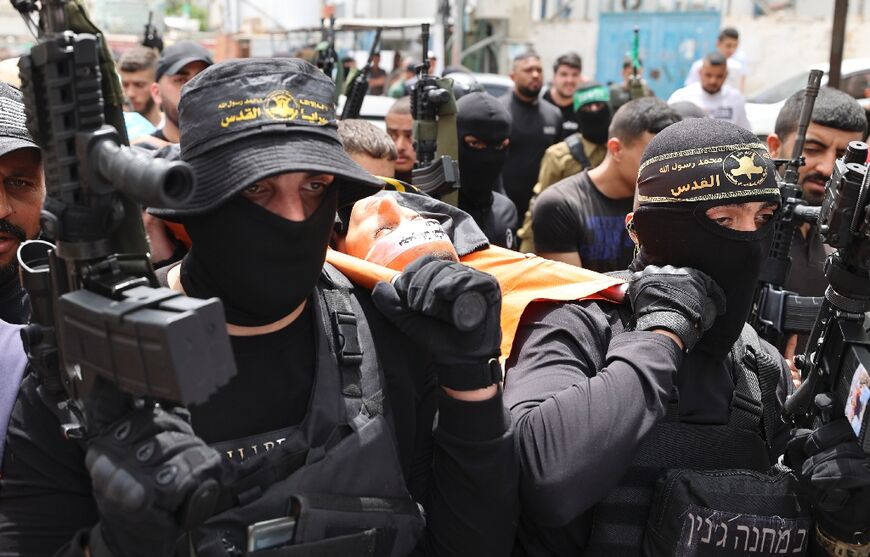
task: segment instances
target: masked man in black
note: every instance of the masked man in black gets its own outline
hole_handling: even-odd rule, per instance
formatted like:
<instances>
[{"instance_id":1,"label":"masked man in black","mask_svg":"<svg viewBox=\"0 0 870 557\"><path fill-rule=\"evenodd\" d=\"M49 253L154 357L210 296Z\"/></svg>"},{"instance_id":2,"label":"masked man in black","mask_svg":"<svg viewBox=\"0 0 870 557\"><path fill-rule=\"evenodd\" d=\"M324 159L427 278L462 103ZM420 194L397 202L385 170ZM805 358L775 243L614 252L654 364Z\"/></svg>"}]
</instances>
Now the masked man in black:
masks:
<instances>
[{"instance_id":1,"label":"masked man in black","mask_svg":"<svg viewBox=\"0 0 870 557\"><path fill-rule=\"evenodd\" d=\"M358 291L324 260L337 209L382 186L346 156L336 132L333 83L310 63L294 59L230 61L210 67L186 85L180 102L181 158L193 166L200 187L186 207L159 211L161 217L183 222L194 244L182 262L160 274L164 284L193 296L222 299L238 374L204 403L181 408L128 404L111 385L101 384L89 402L91 436L83 446L61 438L58 421L41 399L33 375L25 377L11 416L0 484L0 554L47 555L68 555L157 557L173 555L236 556L262 550L269 555L506 555L511 549L516 512L516 460L509 418L502 405L498 367L500 294L494 278L448 261L416 261L393 284L379 283L371 295ZM462 332L441 311L465 291L479 292L485 319L473 332Z\"/></svg>"},{"instance_id":2,"label":"masked man in black","mask_svg":"<svg viewBox=\"0 0 870 557\"><path fill-rule=\"evenodd\" d=\"M828 539L865 543L870 522L870 464L843 419L789 441L789 427L778 417L792 381L784 360L745 324L763 256L763 244L780 198L769 153L750 132L721 120L693 119L671 125L649 142L640 167L632 228L639 246L624 305L595 302L555 305L525 319L507 365L506 400L515 418L521 462L521 499L523 510L515 555L747 555L804 554L816 543L828 548ZM770 467L787 448L796 476Z\"/></svg>"},{"instance_id":3,"label":"masked man in black","mask_svg":"<svg viewBox=\"0 0 870 557\"><path fill-rule=\"evenodd\" d=\"M510 139L511 115L497 99L484 92L475 92L464 96L457 103L457 124L460 174L459 208L471 215L492 244L511 249L515 248L515 234L517 226L517 213L513 202L501 192L501 173Z\"/></svg>"}]
</instances>

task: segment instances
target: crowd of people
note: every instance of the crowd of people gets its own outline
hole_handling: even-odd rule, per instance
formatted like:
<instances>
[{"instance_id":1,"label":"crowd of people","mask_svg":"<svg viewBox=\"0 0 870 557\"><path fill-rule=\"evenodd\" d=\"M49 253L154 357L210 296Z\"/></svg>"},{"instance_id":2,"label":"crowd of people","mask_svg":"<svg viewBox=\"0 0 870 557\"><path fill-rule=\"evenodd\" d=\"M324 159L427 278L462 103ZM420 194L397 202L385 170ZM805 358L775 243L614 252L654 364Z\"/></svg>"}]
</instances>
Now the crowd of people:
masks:
<instances>
[{"instance_id":1,"label":"crowd of people","mask_svg":"<svg viewBox=\"0 0 870 557\"><path fill-rule=\"evenodd\" d=\"M512 60L513 89L502 98L470 91L455 103L460 188L429 196L414 186L413 70L392 81L373 59L369 91L399 97L385 116L385 130L363 119L337 120L334 82L310 62L295 58L214 61L207 49L185 41L158 52L140 46L122 54L116 66L131 111L154 128L135 137L136 149L189 164L197 179L196 193L183 207L142 209L156 281L176 293L221 300L237 373L205 402L180 406L132 399L108 381L97 381L84 402L90 431L85 439L63 437L59 409L31 367L19 333L32 316L29 298L19 279L16 249L38 235L46 191L41 148L27 130L22 92L0 82L0 430L0 556L58 555L99 557L361 555L587 556L754 555L870 556L870 462L847 419L839 417L814 430L797 430L781 418L783 403L801 381L791 362L807 339L796 339L781 350L762 340L746 323L772 228L782 205L775 159L787 156L794 145L803 90L787 99L766 142L750 132L742 106L743 66L733 59L739 35L726 28L711 53L695 64L685 86L665 102L634 82L639 64L626 60L623 83L603 85L584 78L578 54L560 55L547 88L540 56L528 51ZM855 99L835 89L821 88L812 113L798 179L807 203L820 206L834 164L850 142L867 138L867 117ZM806 296L824 295L826 249L816 228L806 224L795 231L788 288ZM232 119L248 105L263 108Z\"/></svg>"}]
</instances>

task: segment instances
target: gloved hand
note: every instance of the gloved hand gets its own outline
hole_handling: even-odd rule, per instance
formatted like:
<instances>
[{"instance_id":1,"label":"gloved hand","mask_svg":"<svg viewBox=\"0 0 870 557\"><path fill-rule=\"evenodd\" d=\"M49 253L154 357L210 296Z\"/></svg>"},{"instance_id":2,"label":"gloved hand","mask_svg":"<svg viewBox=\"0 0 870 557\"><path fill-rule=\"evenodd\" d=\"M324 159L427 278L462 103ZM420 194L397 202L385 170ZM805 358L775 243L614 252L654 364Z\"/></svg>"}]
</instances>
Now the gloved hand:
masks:
<instances>
[{"instance_id":1,"label":"gloved hand","mask_svg":"<svg viewBox=\"0 0 870 557\"><path fill-rule=\"evenodd\" d=\"M837 419L814 431L803 429L794 431L786 449L786 461L799 478L803 494L813 506L816 519L822 530L830 536L847 543L860 544L870 543L870 457L863 452L851 427L845 419Z\"/></svg>"},{"instance_id":2,"label":"gloved hand","mask_svg":"<svg viewBox=\"0 0 870 557\"><path fill-rule=\"evenodd\" d=\"M501 332L500 320L501 302L500 286L492 276L458 263L423 256L409 265L392 283L378 282L372 293L372 299L377 308L406 334L423 347L430 351L438 368L439 381L442 386L456 390L473 390L489 386L500 380L500 365L494 360L500 354ZM450 321L451 307L459 295L471 291L478 292L483 296L485 316L481 324L472 331L461 331Z\"/></svg>"},{"instance_id":3,"label":"gloved hand","mask_svg":"<svg viewBox=\"0 0 870 557\"><path fill-rule=\"evenodd\" d=\"M162 408L158 406L146 406L133 409L89 441L86 462L91 478L93 493L102 520L91 530L90 547L92 557L157 557L174 555L177 540L188 530L200 524L212 514L217 499L221 469L221 456L193 434L187 410L180 408ZM124 403L116 402L124 396L105 382L99 390L103 396L117 393L112 402L93 405L102 410L111 407L116 412ZM92 428L105 421L101 416L92 414L89 421Z\"/></svg>"},{"instance_id":4,"label":"gloved hand","mask_svg":"<svg viewBox=\"0 0 870 557\"><path fill-rule=\"evenodd\" d=\"M717 316L725 312L725 299L724 292L712 279L702 272L688 268L647 266L643 270L632 275L627 292L636 318L636 330L646 330L663 329L670 331L679 337L686 351L690 351L701 337L713 324Z\"/></svg>"}]
</instances>

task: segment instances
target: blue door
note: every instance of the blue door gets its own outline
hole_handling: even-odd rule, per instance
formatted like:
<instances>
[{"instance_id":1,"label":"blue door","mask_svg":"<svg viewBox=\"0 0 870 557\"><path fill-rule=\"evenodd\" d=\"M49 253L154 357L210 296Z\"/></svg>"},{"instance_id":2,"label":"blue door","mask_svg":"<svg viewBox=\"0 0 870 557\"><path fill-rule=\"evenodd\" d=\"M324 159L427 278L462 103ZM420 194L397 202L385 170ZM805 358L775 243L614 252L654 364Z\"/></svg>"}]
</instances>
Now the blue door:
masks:
<instances>
[{"instance_id":1,"label":"blue door","mask_svg":"<svg viewBox=\"0 0 870 557\"><path fill-rule=\"evenodd\" d=\"M716 11L689 11L685 12L636 12L604 13L600 15L596 57L596 80L602 83L621 82L622 63L631 50L634 26L640 27L640 57L644 66L644 77L648 85L658 97L666 100L675 90L681 87L693 62L714 50L720 27L720 13Z\"/></svg>"}]
</instances>

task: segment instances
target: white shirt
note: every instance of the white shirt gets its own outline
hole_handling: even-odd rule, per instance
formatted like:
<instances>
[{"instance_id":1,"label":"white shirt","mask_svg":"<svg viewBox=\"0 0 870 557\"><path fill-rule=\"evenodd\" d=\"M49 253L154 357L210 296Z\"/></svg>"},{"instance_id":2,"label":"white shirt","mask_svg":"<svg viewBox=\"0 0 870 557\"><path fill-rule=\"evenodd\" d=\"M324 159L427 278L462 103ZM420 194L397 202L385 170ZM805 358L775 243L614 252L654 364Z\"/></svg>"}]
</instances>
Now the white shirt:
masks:
<instances>
[{"instance_id":1,"label":"white shirt","mask_svg":"<svg viewBox=\"0 0 870 557\"><path fill-rule=\"evenodd\" d=\"M734 56L727 58L728 75L726 80L726 84L742 92L742 84L745 73L744 64L739 61ZM700 81L699 72L703 64L703 59L699 59L694 62L685 80L684 85L687 86Z\"/></svg>"},{"instance_id":2,"label":"white shirt","mask_svg":"<svg viewBox=\"0 0 870 557\"><path fill-rule=\"evenodd\" d=\"M669 104L685 101L690 102L701 108L711 117L728 121L751 131L751 126L745 113L745 100L742 94L732 87L725 85L715 94L711 94L703 90L700 83L695 83L674 92L668 100Z\"/></svg>"}]
</instances>

